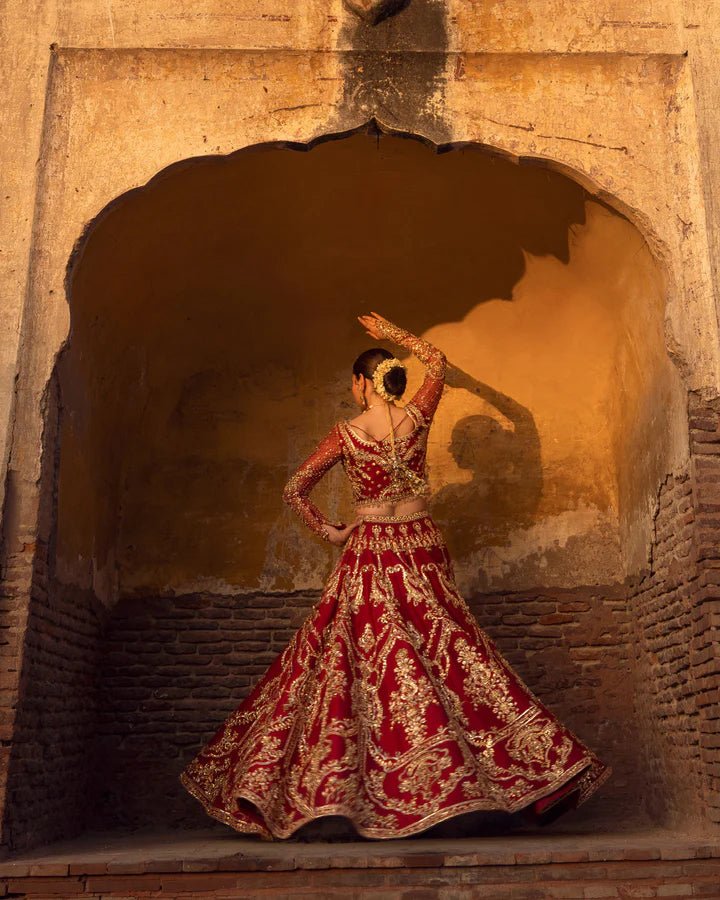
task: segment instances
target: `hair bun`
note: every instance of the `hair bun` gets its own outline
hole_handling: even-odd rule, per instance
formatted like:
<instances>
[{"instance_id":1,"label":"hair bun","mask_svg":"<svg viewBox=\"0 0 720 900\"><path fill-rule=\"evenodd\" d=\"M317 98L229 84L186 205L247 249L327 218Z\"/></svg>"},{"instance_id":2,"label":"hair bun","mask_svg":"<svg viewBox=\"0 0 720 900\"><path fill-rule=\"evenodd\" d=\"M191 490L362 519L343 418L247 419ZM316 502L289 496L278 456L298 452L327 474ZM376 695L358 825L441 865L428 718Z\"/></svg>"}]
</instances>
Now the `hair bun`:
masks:
<instances>
[{"instance_id":1,"label":"hair bun","mask_svg":"<svg viewBox=\"0 0 720 900\"><path fill-rule=\"evenodd\" d=\"M380 362L376 367L372 377L374 387L376 391L383 399L390 400L400 397L405 390L407 377L405 365L398 359L394 357L390 357Z\"/></svg>"},{"instance_id":2,"label":"hair bun","mask_svg":"<svg viewBox=\"0 0 720 900\"><path fill-rule=\"evenodd\" d=\"M383 381L385 388L392 397L396 398L401 396L404 392L407 381L405 366L393 366L385 375Z\"/></svg>"}]
</instances>

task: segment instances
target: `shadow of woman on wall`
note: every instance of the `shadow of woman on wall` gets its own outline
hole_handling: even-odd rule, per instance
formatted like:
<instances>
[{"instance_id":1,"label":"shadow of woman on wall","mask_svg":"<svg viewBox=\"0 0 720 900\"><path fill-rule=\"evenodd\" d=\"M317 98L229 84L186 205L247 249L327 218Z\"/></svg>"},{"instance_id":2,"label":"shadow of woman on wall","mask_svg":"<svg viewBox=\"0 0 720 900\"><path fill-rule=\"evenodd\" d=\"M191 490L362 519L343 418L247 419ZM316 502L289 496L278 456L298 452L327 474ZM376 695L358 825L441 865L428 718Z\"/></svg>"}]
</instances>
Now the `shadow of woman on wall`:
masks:
<instances>
[{"instance_id":1,"label":"shadow of woman on wall","mask_svg":"<svg viewBox=\"0 0 720 900\"><path fill-rule=\"evenodd\" d=\"M434 496L432 502L433 515L446 533L455 556L466 557L484 546L502 544L512 531L533 524L543 485L539 435L532 412L520 403L450 363L445 381L450 387L467 390L493 407L513 427L508 427L493 415L475 414L462 417L454 425L448 449L458 467L470 473L469 481L445 485Z\"/></svg>"}]
</instances>

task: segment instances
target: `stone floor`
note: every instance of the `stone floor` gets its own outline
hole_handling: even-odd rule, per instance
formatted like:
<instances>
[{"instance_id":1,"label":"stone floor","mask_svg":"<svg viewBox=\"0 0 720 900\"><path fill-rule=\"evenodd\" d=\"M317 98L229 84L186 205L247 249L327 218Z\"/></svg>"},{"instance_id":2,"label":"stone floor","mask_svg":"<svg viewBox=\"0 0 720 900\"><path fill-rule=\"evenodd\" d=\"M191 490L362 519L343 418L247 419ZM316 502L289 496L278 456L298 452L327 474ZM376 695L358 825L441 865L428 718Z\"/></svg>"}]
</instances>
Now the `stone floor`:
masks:
<instances>
[{"instance_id":1,"label":"stone floor","mask_svg":"<svg viewBox=\"0 0 720 900\"><path fill-rule=\"evenodd\" d=\"M502 898L508 900L662 897L702 897L720 899L720 834L712 838L656 829L593 833L565 827L495 836L347 842L266 842L215 829L187 832L93 833L0 860L0 896L34 898L67 896L128 898L163 897L292 897L427 900L434 898Z\"/></svg>"}]
</instances>

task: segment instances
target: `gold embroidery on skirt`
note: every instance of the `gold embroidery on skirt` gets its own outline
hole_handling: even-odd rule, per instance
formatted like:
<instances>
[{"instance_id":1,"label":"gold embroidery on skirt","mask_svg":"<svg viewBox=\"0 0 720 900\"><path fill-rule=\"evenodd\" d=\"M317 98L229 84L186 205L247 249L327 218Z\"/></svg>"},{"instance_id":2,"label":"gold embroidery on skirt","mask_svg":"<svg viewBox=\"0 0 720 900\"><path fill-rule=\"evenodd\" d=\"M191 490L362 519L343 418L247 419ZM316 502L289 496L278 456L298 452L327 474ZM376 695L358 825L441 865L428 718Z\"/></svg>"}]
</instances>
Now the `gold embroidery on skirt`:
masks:
<instances>
[{"instance_id":1,"label":"gold embroidery on skirt","mask_svg":"<svg viewBox=\"0 0 720 900\"><path fill-rule=\"evenodd\" d=\"M395 517L378 516L352 532L353 552L339 559L316 606L280 656L279 666L252 698L251 705L228 718L214 746L206 746L180 776L185 787L203 803L209 814L238 830L283 838L311 819L325 815L349 816L361 833L371 837L401 837L465 811L481 809L517 810L587 769L579 783L581 801L595 791L611 772L543 707L481 629L459 593L441 533L426 511ZM254 803L264 825L245 816L237 801ZM381 561L377 553L392 550L396 559ZM569 763L573 749L580 758Z\"/></svg>"}]
</instances>

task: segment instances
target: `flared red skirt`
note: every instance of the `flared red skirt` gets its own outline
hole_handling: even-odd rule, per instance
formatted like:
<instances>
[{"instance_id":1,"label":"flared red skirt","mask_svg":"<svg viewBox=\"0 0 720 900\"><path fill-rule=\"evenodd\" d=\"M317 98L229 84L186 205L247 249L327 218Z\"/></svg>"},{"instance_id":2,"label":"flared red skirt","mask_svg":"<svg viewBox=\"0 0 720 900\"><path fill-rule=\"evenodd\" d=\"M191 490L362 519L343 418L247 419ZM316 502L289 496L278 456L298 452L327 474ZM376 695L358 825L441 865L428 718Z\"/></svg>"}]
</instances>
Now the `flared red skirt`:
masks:
<instances>
[{"instance_id":1,"label":"flared red skirt","mask_svg":"<svg viewBox=\"0 0 720 900\"><path fill-rule=\"evenodd\" d=\"M502 656L487 633L479 627L456 586L452 563L443 535L428 511L400 516L366 516L350 536L308 618L245 699L181 773L181 784L202 803L208 814L242 832L284 839L310 820L328 815L350 818L359 834L374 838L404 837L460 814L478 810L543 812L569 796L574 807L585 801L610 774L611 770L543 705Z\"/></svg>"}]
</instances>

